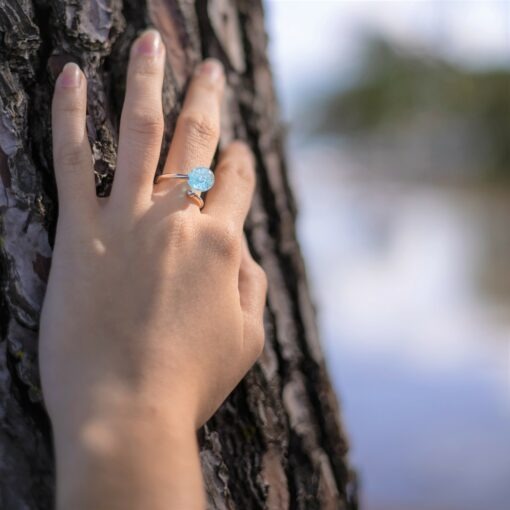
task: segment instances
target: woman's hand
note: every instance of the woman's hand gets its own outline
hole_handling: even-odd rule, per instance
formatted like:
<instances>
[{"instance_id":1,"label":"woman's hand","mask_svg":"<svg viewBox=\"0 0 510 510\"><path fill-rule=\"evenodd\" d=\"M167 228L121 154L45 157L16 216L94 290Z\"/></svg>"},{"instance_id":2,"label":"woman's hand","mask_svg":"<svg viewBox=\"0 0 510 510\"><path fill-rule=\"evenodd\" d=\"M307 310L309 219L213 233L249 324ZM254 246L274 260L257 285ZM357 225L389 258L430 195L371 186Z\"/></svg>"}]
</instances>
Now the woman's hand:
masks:
<instances>
[{"instance_id":1,"label":"woman's hand","mask_svg":"<svg viewBox=\"0 0 510 510\"><path fill-rule=\"evenodd\" d=\"M215 172L216 181L201 212L186 192L187 182L165 179L153 185L163 135L162 90L165 54L158 32L147 31L133 44L128 71L126 96L122 114L116 174L110 198L96 198L91 152L86 131L86 78L75 64L67 64L56 83L53 105L53 151L60 207L52 265L41 318L40 361L44 397L54 430L57 461L58 506L62 508L153 508L201 508L203 504L195 431L215 411L255 361L263 348L263 312L266 288L264 273L251 257L243 238L243 224L250 205L255 179L253 158L244 144L235 141L221 155ZM218 61L206 60L200 65L191 82L166 161L164 173L186 173L196 166L210 166L218 142L224 74Z\"/></svg>"}]
</instances>

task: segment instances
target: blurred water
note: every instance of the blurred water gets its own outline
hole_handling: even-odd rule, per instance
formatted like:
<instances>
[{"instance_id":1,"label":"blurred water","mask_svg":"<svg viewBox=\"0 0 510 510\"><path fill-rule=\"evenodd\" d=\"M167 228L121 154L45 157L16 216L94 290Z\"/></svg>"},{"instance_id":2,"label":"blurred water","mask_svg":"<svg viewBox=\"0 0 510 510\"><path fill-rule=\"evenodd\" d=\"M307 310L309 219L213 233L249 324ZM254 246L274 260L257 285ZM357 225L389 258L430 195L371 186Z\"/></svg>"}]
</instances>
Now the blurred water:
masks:
<instances>
[{"instance_id":1,"label":"blurred water","mask_svg":"<svg viewBox=\"0 0 510 510\"><path fill-rule=\"evenodd\" d=\"M361 82L371 70L363 61L363 47L368 35L375 34L405 50L442 58L465 70L510 69L510 1L314 1L266 0L271 56L284 117L290 121L289 166L299 208L298 231L319 313L318 319L330 372L339 396L352 447L351 458L360 475L363 510L509 510L510 497L510 186L482 184L488 158L480 139L487 129L467 103L457 116L441 115L447 111L441 95L433 96L450 78L445 74L425 85L436 102L430 101L408 122L392 121L385 131L374 135L355 133L350 142L338 136L320 137L308 128L317 100ZM487 100L485 85L476 85L478 106ZM504 135L505 121L490 137ZM497 118L500 108L487 114Z\"/></svg>"},{"instance_id":2,"label":"blurred water","mask_svg":"<svg viewBox=\"0 0 510 510\"><path fill-rule=\"evenodd\" d=\"M330 371L343 404L343 412L352 445L352 460L361 474L363 502L365 510L507 510L510 499L510 268L507 263L510 259L510 193L504 189L460 188L394 180L364 172L358 156L337 140L334 144L320 139L309 145L290 141L291 176L300 208L298 227L319 312L319 321Z\"/></svg>"}]
</instances>

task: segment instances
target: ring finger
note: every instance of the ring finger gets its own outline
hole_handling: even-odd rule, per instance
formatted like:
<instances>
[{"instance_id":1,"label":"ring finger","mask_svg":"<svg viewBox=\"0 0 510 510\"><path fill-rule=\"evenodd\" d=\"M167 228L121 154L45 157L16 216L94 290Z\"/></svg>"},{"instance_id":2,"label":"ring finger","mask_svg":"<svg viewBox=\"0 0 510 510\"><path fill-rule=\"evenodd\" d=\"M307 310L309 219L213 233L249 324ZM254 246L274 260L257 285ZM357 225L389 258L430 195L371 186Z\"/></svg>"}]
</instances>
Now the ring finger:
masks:
<instances>
[{"instance_id":1,"label":"ring finger","mask_svg":"<svg viewBox=\"0 0 510 510\"><path fill-rule=\"evenodd\" d=\"M175 131L164 168L163 173L187 173L194 168L199 166L210 167L218 144L220 132L220 111L225 79L221 63L214 59L207 59L199 65L189 86L183 107L178 119ZM167 182L173 182L177 185L183 185L181 180L170 181L166 180L165 187Z\"/></svg>"}]
</instances>

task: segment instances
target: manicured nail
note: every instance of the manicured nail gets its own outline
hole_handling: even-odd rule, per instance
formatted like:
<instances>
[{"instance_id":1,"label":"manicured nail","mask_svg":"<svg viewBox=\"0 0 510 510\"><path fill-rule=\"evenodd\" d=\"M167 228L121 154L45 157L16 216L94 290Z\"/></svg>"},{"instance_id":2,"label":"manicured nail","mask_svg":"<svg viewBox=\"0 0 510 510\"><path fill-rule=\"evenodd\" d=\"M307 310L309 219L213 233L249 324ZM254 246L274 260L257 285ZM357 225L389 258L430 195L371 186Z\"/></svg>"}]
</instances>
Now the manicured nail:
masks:
<instances>
[{"instance_id":1,"label":"manicured nail","mask_svg":"<svg viewBox=\"0 0 510 510\"><path fill-rule=\"evenodd\" d=\"M158 31L154 29L148 29L140 36L136 44L136 51L138 55L149 56L154 56L158 55L161 50L161 37Z\"/></svg>"},{"instance_id":2,"label":"manicured nail","mask_svg":"<svg viewBox=\"0 0 510 510\"><path fill-rule=\"evenodd\" d=\"M73 62L67 62L64 66L58 80L59 86L66 88L76 88L80 86L81 80L81 72L79 66Z\"/></svg>"},{"instance_id":3,"label":"manicured nail","mask_svg":"<svg viewBox=\"0 0 510 510\"><path fill-rule=\"evenodd\" d=\"M197 67L196 71L196 75L204 77L208 79L212 83L219 81L223 77L224 73L223 66L220 61L210 58L205 60Z\"/></svg>"}]
</instances>

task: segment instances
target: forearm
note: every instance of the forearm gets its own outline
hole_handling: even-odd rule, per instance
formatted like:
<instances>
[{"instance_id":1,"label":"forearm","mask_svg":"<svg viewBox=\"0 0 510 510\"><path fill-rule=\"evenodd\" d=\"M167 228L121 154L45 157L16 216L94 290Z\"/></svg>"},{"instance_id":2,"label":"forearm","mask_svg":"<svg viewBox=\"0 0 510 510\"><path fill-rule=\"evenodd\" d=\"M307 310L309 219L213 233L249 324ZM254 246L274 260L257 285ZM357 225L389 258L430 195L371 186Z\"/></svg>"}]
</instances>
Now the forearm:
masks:
<instances>
[{"instance_id":1,"label":"forearm","mask_svg":"<svg viewBox=\"0 0 510 510\"><path fill-rule=\"evenodd\" d=\"M125 510L145 508L170 510L174 509L201 510L205 509L205 502L196 435L193 427L175 422L149 421L142 423L136 420L128 424L91 422L83 426L75 438L56 437L57 471L57 510L118 510Z\"/></svg>"}]
</instances>

